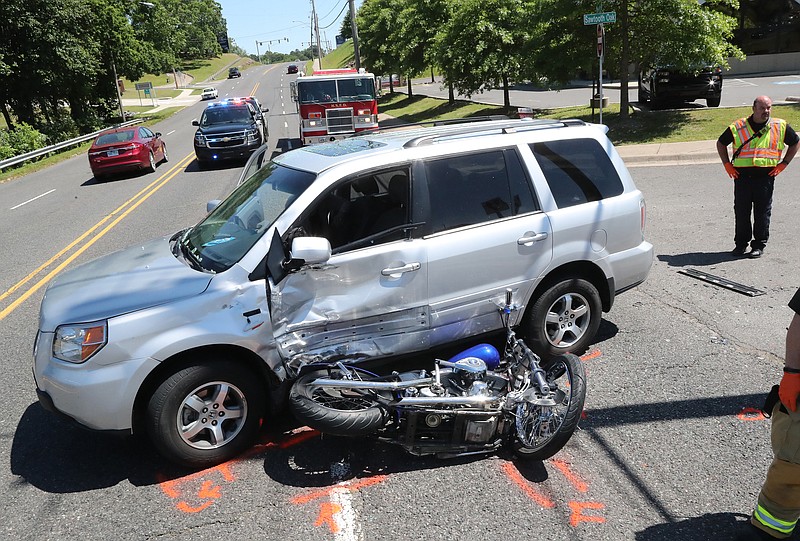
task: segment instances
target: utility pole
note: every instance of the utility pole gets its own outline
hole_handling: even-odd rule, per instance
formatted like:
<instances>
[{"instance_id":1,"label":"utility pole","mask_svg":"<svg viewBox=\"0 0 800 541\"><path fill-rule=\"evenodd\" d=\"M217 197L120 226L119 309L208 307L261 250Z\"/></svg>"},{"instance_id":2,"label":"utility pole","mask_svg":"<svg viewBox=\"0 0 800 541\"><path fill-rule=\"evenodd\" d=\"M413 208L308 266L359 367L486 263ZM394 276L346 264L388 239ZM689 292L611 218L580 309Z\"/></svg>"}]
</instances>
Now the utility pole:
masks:
<instances>
[{"instance_id":1,"label":"utility pole","mask_svg":"<svg viewBox=\"0 0 800 541\"><path fill-rule=\"evenodd\" d=\"M311 0L312 8L312 30L316 35L316 41L318 50L318 54L320 63L320 68L322 68L321 64L323 56L321 44L317 12L316 12L314 0ZM313 49L312 52L313 55Z\"/></svg>"},{"instance_id":2,"label":"utility pole","mask_svg":"<svg viewBox=\"0 0 800 541\"><path fill-rule=\"evenodd\" d=\"M356 11L354 5L354 0L349 0L349 6L351 22L351 27L354 50L355 69L359 70L361 68L357 25L356 20Z\"/></svg>"},{"instance_id":3,"label":"utility pole","mask_svg":"<svg viewBox=\"0 0 800 541\"><path fill-rule=\"evenodd\" d=\"M119 84L119 80L117 74L113 52L111 52L112 70L113 71L114 83L117 93L119 109L121 118L120 122L124 122L125 118L122 101L122 97Z\"/></svg>"},{"instance_id":4,"label":"utility pole","mask_svg":"<svg viewBox=\"0 0 800 541\"><path fill-rule=\"evenodd\" d=\"M255 41L257 52L257 61L260 62L260 57L259 48L259 41L257 40Z\"/></svg>"}]
</instances>

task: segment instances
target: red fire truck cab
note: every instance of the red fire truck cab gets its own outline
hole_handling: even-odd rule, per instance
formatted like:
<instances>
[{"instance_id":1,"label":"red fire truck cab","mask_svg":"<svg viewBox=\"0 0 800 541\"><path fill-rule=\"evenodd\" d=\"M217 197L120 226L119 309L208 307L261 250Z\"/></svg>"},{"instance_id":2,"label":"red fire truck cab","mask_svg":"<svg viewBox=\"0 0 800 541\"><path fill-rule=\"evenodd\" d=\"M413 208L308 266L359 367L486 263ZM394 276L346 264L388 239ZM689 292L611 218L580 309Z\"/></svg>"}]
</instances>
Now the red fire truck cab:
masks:
<instances>
[{"instance_id":1,"label":"red fire truck cab","mask_svg":"<svg viewBox=\"0 0 800 541\"><path fill-rule=\"evenodd\" d=\"M348 69L315 70L312 75L298 77L291 85L292 99L296 102L300 119L300 138L304 145L321 143L346 138L357 132L378 127L378 112L375 81L375 76L362 70Z\"/></svg>"}]
</instances>

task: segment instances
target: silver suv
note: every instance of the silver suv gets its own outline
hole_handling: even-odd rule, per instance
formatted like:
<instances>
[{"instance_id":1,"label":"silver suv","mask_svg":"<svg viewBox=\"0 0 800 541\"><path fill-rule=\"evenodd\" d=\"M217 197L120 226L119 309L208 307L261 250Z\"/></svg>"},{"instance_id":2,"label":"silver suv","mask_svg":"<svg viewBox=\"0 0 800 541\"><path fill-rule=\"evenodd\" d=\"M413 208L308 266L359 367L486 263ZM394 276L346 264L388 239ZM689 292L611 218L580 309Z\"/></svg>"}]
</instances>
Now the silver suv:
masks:
<instances>
[{"instance_id":1,"label":"silver suv","mask_svg":"<svg viewBox=\"0 0 800 541\"><path fill-rule=\"evenodd\" d=\"M290 381L305 364L338 359L376 359L425 350L500 330L499 308L509 288L518 307L515 324L542 357L586 350L616 295L644 281L652 265L653 247L644 239L645 203L602 126L577 122L522 119L464 123L373 134L287 152L259 168L195 227L98 259L61 275L49 287L42 304L35 351L35 378L41 404L93 429L145 432L164 456L185 466L204 467L233 457L253 442L263 417L276 413Z\"/></svg>"}]
</instances>

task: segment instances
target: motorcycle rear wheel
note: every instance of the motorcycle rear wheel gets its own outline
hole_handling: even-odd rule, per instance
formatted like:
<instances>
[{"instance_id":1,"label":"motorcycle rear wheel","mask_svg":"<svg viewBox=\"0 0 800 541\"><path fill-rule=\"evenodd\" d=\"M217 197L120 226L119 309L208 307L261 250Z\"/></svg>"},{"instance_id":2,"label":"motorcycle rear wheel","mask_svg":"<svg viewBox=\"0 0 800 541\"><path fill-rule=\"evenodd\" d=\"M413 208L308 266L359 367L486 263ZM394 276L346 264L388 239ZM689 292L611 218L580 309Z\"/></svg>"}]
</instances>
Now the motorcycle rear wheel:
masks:
<instances>
[{"instance_id":1,"label":"motorcycle rear wheel","mask_svg":"<svg viewBox=\"0 0 800 541\"><path fill-rule=\"evenodd\" d=\"M581 361L575 354L565 354L550 359L542 364L548 383L557 389L555 406L540 406L524 403L517 407L514 439L512 445L518 457L527 460L544 460L551 457L564 447L577 427L582 413L586 394L586 384L585 371Z\"/></svg>"},{"instance_id":2,"label":"motorcycle rear wheel","mask_svg":"<svg viewBox=\"0 0 800 541\"><path fill-rule=\"evenodd\" d=\"M289 398L291 410L297 420L323 433L340 436L362 436L374 433L388 421L388 412L366 394L345 389L324 388L313 383L318 378L344 379L338 367L310 372L300 377L292 386ZM355 372L357 379L364 380L374 379L374 375L364 370L349 366L348 369Z\"/></svg>"}]
</instances>

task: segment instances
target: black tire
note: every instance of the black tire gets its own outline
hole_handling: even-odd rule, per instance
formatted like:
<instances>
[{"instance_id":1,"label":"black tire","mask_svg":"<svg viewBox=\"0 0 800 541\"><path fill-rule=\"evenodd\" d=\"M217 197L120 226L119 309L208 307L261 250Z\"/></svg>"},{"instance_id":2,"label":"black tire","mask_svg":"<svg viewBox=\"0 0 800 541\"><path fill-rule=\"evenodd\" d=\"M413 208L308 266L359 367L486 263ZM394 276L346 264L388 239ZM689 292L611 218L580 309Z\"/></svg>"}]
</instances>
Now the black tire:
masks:
<instances>
[{"instance_id":1,"label":"black tire","mask_svg":"<svg viewBox=\"0 0 800 541\"><path fill-rule=\"evenodd\" d=\"M586 390L585 368L579 358L571 353L550 359L542 364L548 383L557 390L556 406L538 406L525 403L519 405L516 411L516 420L514 430L513 448L519 458L526 460L545 460L553 456L564 447L578 426L585 402Z\"/></svg>"},{"instance_id":2,"label":"black tire","mask_svg":"<svg viewBox=\"0 0 800 541\"><path fill-rule=\"evenodd\" d=\"M291 409L297 420L323 433L340 436L362 436L374 433L388 421L388 413L373 400L362 394L339 389L325 389L315 385L314 380L321 378L343 379L338 367L310 372L300 377L292 386L289 399ZM373 379L373 375L360 369L347 367L356 372L361 380Z\"/></svg>"},{"instance_id":3,"label":"black tire","mask_svg":"<svg viewBox=\"0 0 800 541\"><path fill-rule=\"evenodd\" d=\"M539 356L546 359L550 357L570 353L581 354L588 348L600 325L602 316L602 306L599 294L594 285L583 279L573 277L565 279L552 285L538 297L527 313L524 328L525 340Z\"/></svg>"},{"instance_id":4,"label":"black tire","mask_svg":"<svg viewBox=\"0 0 800 541\"><path fill-rule=\"evenodd\" d=\"M721 100L721 96L718 96L714 97L710 97L706 98L706 102L708 107L719 107Z\"/></svg>"},{"instance_id":5,"label":"black tire","mask_svg":"<svg viewBox=\"0 0 800 541\"><path fill-rule=\"evenodd\" d=\"M162 145L163 153L163 158L161 163L167 163L169 160L166 143Z\"/></svg>"},{"instance_id":6,"label":"black tire","mask_svg":"<svg viewBox=\"0 0 800 541\"><path fill-rule=\"evenodd\" d=\"M152 151L149 154L149 162L145 169L149 172L152 173L156 171L156 165L154 155Z\"/></svg>"},{"instance_id":7,"label":"black tire","mask_svg":"<svg viewBox=\"0 0 800 541\"><path fill-rule=\"evenodd\" d=\"M233 458L249 447L255 440L265 408L266 391L259 383L259 379L251 370L236 362L206 360L179 370L164 379L151 396L147 406L147 430L150 438L157 450L166 458L178 464L192 468L203 468L215 465Z\"/></svg>"}]
</instances>

